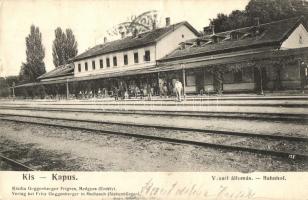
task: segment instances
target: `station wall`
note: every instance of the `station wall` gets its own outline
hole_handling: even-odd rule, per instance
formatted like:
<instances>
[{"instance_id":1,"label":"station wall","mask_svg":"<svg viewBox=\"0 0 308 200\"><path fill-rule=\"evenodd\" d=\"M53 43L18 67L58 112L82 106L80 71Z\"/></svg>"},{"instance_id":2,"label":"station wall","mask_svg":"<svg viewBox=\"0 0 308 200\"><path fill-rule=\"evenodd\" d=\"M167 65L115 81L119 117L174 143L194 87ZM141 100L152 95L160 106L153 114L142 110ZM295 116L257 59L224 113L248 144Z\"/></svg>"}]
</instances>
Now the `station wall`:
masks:
<instances>
[{"instance_id":1,"label":"station wall","mask_svg":"<svg viewBox=\"0 0 308 200\"><path fill-rule=\"evenodd\" d=\"M152 46L148 46L136 49L129 50L106 54L86 59L79 61L77 61L73 64L75 65L74 74L76 77L93 75L94 74L99 74L116 72L125 70L130 69L141 68L153 65L157 64L156 63L156 56L155 45L150 45ZM145 51L150 51L150 61L145 61L144 59ZM134 63L134 53L138 53L138 63ZM128 64L126 66L124 63L124 55L127 55L128 60ZM113 57L117 57L117 66L113 66ZM107 67L106 59L109 58L110 65L111 66ZM92 61L96 62L95 63L95 68L93 71L92 66ZM104 67L100 68L100 60L104 61L103 62L103 66ZM85 63L88 63L88 71L85 70ZM81 66L81 72L78 71L78 67L79 63Z\"/></svg>"},{"instance_id":2,"label":"station wall","mask_svg":"<svg viewBox=\"0 0 308 200\"><path fill-rule=\"evenodd\" d=\"M192 39L197 38L197 36L187 27L183 25L175 30L171 33L164 37L162 40L158 41L156 50L157 58L158 59L159 59L165 56L177 48L181 42Z\"/></svg>"}]
</instances>

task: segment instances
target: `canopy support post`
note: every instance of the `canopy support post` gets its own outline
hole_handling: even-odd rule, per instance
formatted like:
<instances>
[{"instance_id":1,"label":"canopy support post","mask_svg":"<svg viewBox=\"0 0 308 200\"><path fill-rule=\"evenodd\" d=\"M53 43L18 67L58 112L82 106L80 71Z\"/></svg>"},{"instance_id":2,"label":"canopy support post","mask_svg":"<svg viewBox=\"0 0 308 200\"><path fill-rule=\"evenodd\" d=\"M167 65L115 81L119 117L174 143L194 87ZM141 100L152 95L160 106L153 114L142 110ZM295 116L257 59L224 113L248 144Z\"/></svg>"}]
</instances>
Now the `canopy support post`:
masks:
<instances>
[{"instance_id":1,"label":"canopy support post","mask_svg":"<svg viewBox=\"0 0 308 200\"><path fill-rule=\"evenodd\" d=\"M185 89L186 85L185 74L185 70L183 67L182 71L183 83L183 95L185 100L186 94L186 87Z\"/></svg>"},{"instance_id":2,"label":"canopy support post","mask_svg":"<svg viewBox=\"0 0 308 200\"><path fill-rule=\"evenodd\" d=\"M263 78L262 69L259 65L258 70L259 68L260 78L260 95L264 95L263 86Z\"/></svg>"},{"instance_id":3,"label":"canopy support post","mask_svg":"<svg viewBox=\"0 0 308 200\"><path fill-rule=\"evenodd\" d=\"M69 89L68 80L66 80L66 98L68 101L69 97Z\"/></svg>"}]
</instances>

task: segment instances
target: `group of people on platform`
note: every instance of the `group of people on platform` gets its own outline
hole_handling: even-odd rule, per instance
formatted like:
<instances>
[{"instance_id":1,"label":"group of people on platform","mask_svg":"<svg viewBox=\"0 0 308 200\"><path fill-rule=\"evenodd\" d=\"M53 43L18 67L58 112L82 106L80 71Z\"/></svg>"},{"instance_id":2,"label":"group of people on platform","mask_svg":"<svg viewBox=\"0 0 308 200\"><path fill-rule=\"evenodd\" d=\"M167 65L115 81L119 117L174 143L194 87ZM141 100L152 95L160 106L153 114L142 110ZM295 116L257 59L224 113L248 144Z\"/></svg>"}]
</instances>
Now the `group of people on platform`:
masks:
<instances>
[{"instance_id":1,"label":"group of people on platform","mask_svg":"<svg viewBox=\"0 0 308 200\"><path fill-rule=\"evenodd\" d=\"M181 98L183 91L183 87L181 82L177 80L174 83L174 87L171 82L164 82L160 85L160 96L166 98L167 96L169 97L175 94L178 101L180 101L183 99Z\"/></svg>"},{"instance_id":2,"label":"group of people on platform","mask_svg":"<svg viewBox=\"0 0 308 200\"><path fill-rule=\"evenodd\" d=\"M156 84L144 84L139 87L135 84L128 87L124 84L121 81L118 86L113 86L112 90L107 90L106 88L100 89L99 88L97 92L91 91L93 90L85 91L79 91L77 98L82 99L97 98L114 97L115 100L122 100L131 98L131 97L143 99L143 98L147 98L147 100L151 100L153 95L154 96L158 96L167 98L172 96L175 95L178 101L182 101L183 91L183 87L181 82L177 80L172 84L171 82L164 82L157 87Z\"/></svg>"},{"instance_id":3,"label":"group of people on platform","mask_svg":"<svg viewBox=\"0 0 308 200\"><path fill-rule=\"evenodd\" d=\"M127 87L121 82L120 81L119 87L114 86L112 91L112 95L115 99L116 100L123 99L127 99L133 97L137 98L140 97L141 99L145 97L149 98L147 99L150 100L151 100L152 96L157 94L157 92L153 86L149 84L145 84L140 87L140 88L136 85L131 85L128 87Z\"/></svg>"}]
</instances>

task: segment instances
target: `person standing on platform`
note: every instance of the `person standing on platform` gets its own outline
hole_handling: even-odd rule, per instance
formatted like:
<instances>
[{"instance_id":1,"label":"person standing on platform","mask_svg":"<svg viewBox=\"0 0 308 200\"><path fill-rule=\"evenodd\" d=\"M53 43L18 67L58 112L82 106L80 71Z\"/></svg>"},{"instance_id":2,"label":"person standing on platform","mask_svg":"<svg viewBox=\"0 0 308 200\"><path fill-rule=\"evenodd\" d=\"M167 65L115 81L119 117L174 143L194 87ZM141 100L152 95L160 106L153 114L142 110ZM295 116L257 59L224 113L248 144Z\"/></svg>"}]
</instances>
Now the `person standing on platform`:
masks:
<instances>
[{"instance_id":1,"label":"person standing on platform","mask_svg":"<svg viewBox=\"0 0 308 200\"><path fill-rule=\"evenodd\" d=\"M152 89L150 84L147 84L147 89L146 87L147 91L148 100L151 100L152 94Z\"/></svg>"},{"instance_id":2,"label":"person standing on platform","mask_svg":"<svg viewBox=\"0 0 308 200\"><path fill-rule=\"evenodd\" d=\"M121 99L123 100L125 98L124 94L125 95L124 91L125 92L123 83L121 82L120 81L119 90L119 94Z\"/></svg>"},{"instance_id":3,"label":"person standing on platform","mask_svg":"<svg viewBox=\"0 0 308 200\"><path fill-rule=\"evenodd\" d=\"M162 87L164 97L167 98L168 92L167 84L165 81L163 84L163 89Z\"/></svg>"},{"instance_id":4,"label":"person standing on platform","mask_svg":"<svg viewBox=\"0 0 308 200\"><path fill-rule=\"evenodd\" d=\"M134 97L137 98L140 94L140 90L138 86L136 85L134 89Z\"/></svg>"},{"instance_id":5,"label":"person standing on platform","mask_svg":"<svg viewBox=\"0 0 308 200\"><path fill-rule=\"evenodd\" d=\"M171 81L170 83L169 81L167 86L168 90L168 96L171 97L173 92L173 89Z\"/></svg>"},{"instance_id":6,"label":"person standing on platform","mask_svg":"<svg viewBox=\"0 0 308 200\"><path fill-rule=\"evenodd\" d=\"M177 80L175 83L175 89L176 93L177 101L181 101L182 99L181 98L182 88L183 90L182 85L182 83L181 82Z\"/></svg>"},{"instance_id":7,"label":"person standing on platform","mask_svg":"<svg viewBox=\"0 0 308 200\"><path fill-rule=\"evenodd\" d=\"M118 88L115 86L113 90L113 94L116 101L118 100L118 97L119 93L118 95L119 91Z\"/></svg>"}]
</instances>

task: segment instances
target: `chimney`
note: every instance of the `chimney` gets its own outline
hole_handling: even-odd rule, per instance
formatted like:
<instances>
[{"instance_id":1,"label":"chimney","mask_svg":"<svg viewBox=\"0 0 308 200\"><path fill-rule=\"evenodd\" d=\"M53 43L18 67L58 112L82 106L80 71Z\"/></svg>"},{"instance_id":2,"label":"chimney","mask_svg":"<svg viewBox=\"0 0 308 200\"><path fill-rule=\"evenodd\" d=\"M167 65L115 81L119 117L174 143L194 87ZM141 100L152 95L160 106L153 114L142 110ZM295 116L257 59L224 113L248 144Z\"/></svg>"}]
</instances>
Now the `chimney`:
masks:
<instances>
[{"instance_id":1,"label":"chimney","mask_svg":"<svg viewBox=\"0 0 308 200\"><path fill-rule=\"evenodd\" d=\"M212 33L212 35L215 35L215 25L211 25Z\"/></svg>"},{"instance_id":2,"label":"chimney","mask_svg":"<svg viewBox=\"0 0 308 200\"><path fill-rule=\"evenodd\" d=\"M256 22L256 26L259 27L260 27L260 21L259 17L257 17L255 18Z\"/></svg>"},{"instance_id":3,"label":"chimney","mask_svg":"<svg viewBox=\"0 0 308 200\"><path fill-rule=\"evenodd\" d=\"M256 23L255 27L256 25L256 29L254 34L259 35L260 33L260 20L257 16L255 19Z\"/></svg>"},{"instance_id":4,"label":"chimney","mask_svg":"<svg viewBox=\"0 0 308 200\"><path fill-rule=\"evenodd\" d=\"M156 30L156 21L154 19L152 26L153 31L155 28Z\"/></svg>"},{"instance_id":5,"label":"chimney","mask_svg":"<svg viewBox=\"0 0 308 200\"><path fill-rule=\"evenodd\" d=\"M207 27L203 27L203 31L204 35L210 35L212 31L211 26L205 26Z\"/></svg>"},{"instance_id":6,"label":"chimney","mask_svg":"<svg viewBox=\"0 0 308 200\"><path fill-rule=\"evenodd\" d=\"M136 29L134 29L132 34L133 38L137 37L138 35L138 30Z\"/></svg>"},{"instance_id":7,"label":"chimney","mask_svg":"<svg viewBox=\"0 0 308 200\"><path fill-rule=\"evenodd\" d=\"M170 17L168 17L164 20L166 20L166 26L169 26L170 24Z\"/></svg>"},{"instance_id":8,"label":"chimney","mask_svg":"<svg viewBox=\"0 0 308 200\"><path fill-rule=\"evenodd\" d=\"M208 32L208 27L203 27L203 32L206 33Z\"/></svg>"},{"instance_id":9,"label":"chimney","mask_svg":"<svg viewBox=\"0 0 308 200\"><path fill-rule=\"evenodd\" d=\"M107 37L104 37L104 43L108 42L107 41Z\"/></svg>"},{"instance_id":10,"label":"chimney","mask_svg":"<svg viewBox=\"0 0 308 200\"><path fill-rule=\"evenodd\" d=\"M125 32L121 32L121 39L125 38Z\"/></svg>"}]
</instances>

